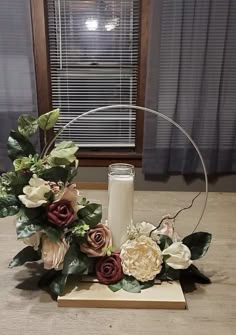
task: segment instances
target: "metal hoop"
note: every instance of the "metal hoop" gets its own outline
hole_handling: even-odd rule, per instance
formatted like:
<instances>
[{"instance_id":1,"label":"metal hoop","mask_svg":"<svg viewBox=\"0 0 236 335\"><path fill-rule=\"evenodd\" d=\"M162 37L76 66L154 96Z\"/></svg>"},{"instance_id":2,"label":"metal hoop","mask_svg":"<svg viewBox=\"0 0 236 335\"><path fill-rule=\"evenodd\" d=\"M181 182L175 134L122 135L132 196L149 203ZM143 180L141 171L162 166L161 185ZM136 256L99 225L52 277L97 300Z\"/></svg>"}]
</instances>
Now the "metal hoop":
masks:
<instances>
[{"instance_id":1,"label":"metal hoop","mask_svg":"<svg viewBox=\"0 0 236 335\"><path fill-rule=\"evenodd\" d=\"M182 132L188 139L192 144L196 151L198 155L202 165L205 181L205 199L201 214L197 224L194 229L193 232L196 230L200 223L204 214L206 208L208 196L208 181L206 169L204 161L199 149L198 148L196 144L191 137L180 125L170 118L163 114L157 111L144 107L132 105L120 104L116 104L118 105L112 105L100 107L90 110L81 114L73 119L64 126L63 126L52 140L48 144L44 154L45 156L48 152L51 146L55 141L60 134L74 122L83 117L91 114L97 112L104 111L110 109L120 108L133 109L152 113L159 116L172 124Z\"/></svg>"}]
</instances>

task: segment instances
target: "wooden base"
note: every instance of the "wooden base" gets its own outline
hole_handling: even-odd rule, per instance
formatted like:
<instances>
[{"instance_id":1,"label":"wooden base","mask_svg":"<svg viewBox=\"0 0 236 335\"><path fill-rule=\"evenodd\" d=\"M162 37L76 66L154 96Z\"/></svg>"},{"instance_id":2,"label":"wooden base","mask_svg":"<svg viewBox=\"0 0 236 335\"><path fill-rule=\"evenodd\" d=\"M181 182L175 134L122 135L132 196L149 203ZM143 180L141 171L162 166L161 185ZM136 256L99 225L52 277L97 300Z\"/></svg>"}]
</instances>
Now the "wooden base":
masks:
<instances>
[{"instance_id":1,"label":"wooden base","mask_svg":"<svg viewBox=\"0 0 236 335\"><path fill-rule=\"evenodd\" d=\"M186 301L180 284L178 281L171 283L164 282L160 284L156 284L152 287L141 291L141 293L130 293L123 290L112 292L107 286L94 281L90 282L81 282L77 284L74 279L67 284L64 296L58 297L58 307L77 307L100 308L127 308L150 309L186 309Z\"/></svg>"}]
</instances>

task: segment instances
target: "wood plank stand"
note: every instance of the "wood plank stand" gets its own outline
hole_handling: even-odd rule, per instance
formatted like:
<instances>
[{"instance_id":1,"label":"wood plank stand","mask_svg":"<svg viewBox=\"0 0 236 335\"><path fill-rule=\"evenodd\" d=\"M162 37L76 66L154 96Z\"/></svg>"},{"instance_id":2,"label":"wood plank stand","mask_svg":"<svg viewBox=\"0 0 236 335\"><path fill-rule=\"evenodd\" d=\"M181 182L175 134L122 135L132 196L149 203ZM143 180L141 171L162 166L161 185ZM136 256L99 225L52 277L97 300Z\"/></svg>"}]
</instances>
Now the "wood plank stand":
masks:
<instances>
[{"instance_id":1,"label":"wood plank stand","mask_svg":"<svg viewBox=\"0 0 236 335\"><path fill-rule=\"evenodd\" d=\"M121 308L156 309L186 309L186 302L180 283L177 281L170 283L167 282L157 283L152 287L141 291L141 293L130 293L123 290L120 290L116 292L112 292L107 286L99 283L94 279L88 279L84 280L78 284L75 279L72 278L67 284L64 295L58 298L58 307L77 307L100 308Z\"/></svg>"}]
</instances>

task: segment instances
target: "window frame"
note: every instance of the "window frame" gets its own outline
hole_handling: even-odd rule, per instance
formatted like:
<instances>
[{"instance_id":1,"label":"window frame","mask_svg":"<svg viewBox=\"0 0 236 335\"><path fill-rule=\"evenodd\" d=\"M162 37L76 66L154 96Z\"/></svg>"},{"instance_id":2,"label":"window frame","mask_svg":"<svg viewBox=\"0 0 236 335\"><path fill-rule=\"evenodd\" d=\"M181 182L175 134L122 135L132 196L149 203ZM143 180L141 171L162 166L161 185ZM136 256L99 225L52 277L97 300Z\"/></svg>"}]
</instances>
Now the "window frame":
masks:
<instances>
[{"instance_id":1,"label":"window frame","mask_svg":"<svg viewBox=\"0 0 236 335\"><path fill-rule=\"evenodd\" d=\"M37 93L38 114L41 115L51 110L52 109L51 88L50 73L49 52L47 20L47 11L46 0L30 0L31 7L32 27L33 48L35 64L36 85ZM80 161L80 166L106 166L119 160L126 163L132 164L137 167L142 167L143 136L144 132L144 112L139 110L136 114L135 148L129 150L116 152L108 150L95 151L91 150L79 150L78 157ZM140 11L140 32L139 51L138 74L138 84L137 105L144 106L145 102L146 71L147 61L148 42L149 30L149 16L150 0L141 0ZM48 138L53 137L53 132L48 132ZM41 147L43 144L43 138L40 136Z\"/></svg>"}]
</instances>

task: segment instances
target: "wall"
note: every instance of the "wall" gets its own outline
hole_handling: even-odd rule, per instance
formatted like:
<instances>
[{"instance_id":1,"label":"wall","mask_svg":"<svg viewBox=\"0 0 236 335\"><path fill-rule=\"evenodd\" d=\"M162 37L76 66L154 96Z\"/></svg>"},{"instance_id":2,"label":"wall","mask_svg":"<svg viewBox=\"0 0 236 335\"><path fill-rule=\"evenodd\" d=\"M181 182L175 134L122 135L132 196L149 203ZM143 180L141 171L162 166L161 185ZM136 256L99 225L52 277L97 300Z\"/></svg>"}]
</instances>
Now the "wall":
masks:
<instances>
[{"instance_id":1,"label":"wall","mask_svg":"<svg viewBox=\"0 0 236 335\"><path fill-rule=\"evenodd\" d=\"M141 168L136 168L135 189L138 190L148 190L171 191L204 191L204 181L198 178L190 182L186 182L182 176L172 176L169 178L156 181L146 181L143 176ZM75 181L82 182L107 182L107 167L80 167L78 175ZM236 175L227 175L214 180L209 182L209 190L212 192L236 192Z\"/></svg>"}]
</instances>

